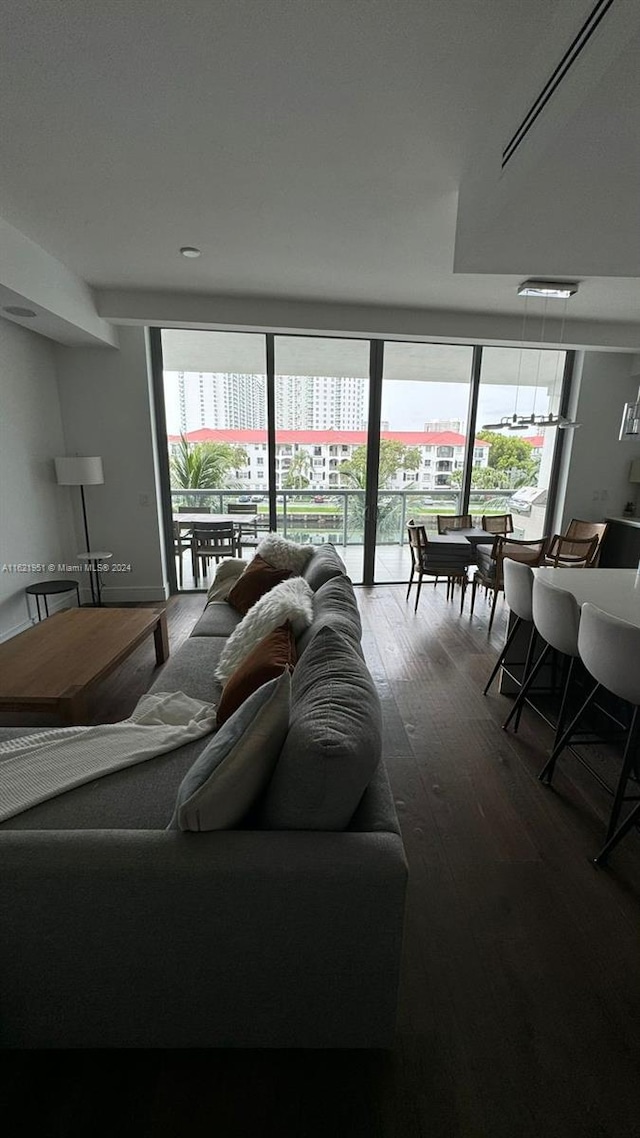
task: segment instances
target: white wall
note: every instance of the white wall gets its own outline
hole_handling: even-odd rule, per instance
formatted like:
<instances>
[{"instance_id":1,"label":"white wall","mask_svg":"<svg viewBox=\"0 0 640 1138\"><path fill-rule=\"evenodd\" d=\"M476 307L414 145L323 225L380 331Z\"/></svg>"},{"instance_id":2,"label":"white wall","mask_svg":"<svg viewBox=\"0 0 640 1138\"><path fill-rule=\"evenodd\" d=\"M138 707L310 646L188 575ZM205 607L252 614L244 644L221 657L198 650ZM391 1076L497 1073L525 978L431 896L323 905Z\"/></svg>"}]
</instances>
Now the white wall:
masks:
<instances>
[{"instance_id":1,"label":"white wall","mask_svg":"<svg viewBox=\"0 0 640 1138\"><path fill-rule=\"evenodd\" d=\"M146 333L142 327L122 328L119 349L56 347L56 360L67 454L99 455L103 458L104 485L86 487L85 491L90 538L93 549L112 551L112 565L130 565L130 570L104 574L104 600L108 602L164 600L168 594L162 555L154 459ZM85 548L81 517L76 511L76 552Z\"/></svg>"},{"instance_id":2,"label":"white wall","mask_svg":"<svg viewBox=\"0 0 640 1138\"><path fill-rule=\"evenodd\" d=\"M564 503L560 525L562 529L572 517L596 521L608 516L621 516L627 500L635 500L637 488L628 482L629 467L632 460L640 456L640 443L620 443L618 439L624 403L636 397L639 380L633 355L593 352L585 352L578 355L571 413L583 426L571 432L563 462L560 490L564 489Z\"/></svg>"},{"instance_id":3,"label":"white wall","mask_svg":"<svg viewBox=\"0 0 640 1138\"><path fill-rule=\"evenodd\" d=\"M68 489L56 485L53 458L65 453L61 415L54 357L55 348L52 341L0 319L0 641L28 627L30 614L36 613L33 600L27 605L24 589L26 585L47 578L60 578L66 575L57 570L57 564L66 562L74 546L71 507ZM54 570L15 572L6 567L13 564L54 566ZM62 595L59 606L53 597L49 602L50 611L67 606L75 594Z\"/></svg>"}]
</instances>

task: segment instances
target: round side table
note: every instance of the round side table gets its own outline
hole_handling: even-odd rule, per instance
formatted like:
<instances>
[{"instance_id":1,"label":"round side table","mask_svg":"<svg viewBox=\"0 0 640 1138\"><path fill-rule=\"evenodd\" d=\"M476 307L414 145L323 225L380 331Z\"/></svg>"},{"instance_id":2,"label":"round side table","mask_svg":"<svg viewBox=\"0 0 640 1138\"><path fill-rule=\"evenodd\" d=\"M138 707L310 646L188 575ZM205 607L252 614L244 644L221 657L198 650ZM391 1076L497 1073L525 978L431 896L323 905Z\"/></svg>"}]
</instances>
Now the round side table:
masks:
<instances>
[{"instance_id":1,"label":"round side table","mask_svg":"<svg viewBox=\"0 0 640 1138\"><path fill-rule=\"evenodd\" d=\"M69 592L75 589L77 598L78 607L80 607L79 583L74 580L49 580L42 582L33 584L26 587L24 593L35 596L38 616L38 622L42 619L40 607L40 597L43 597L45 613L46 618L49 616L47 596Z\"/></svg>"},{"instance_id":2,"label":"round side table","mask_svg":"<svg viewBox=\"0 0 640 1138\"><path fill-rule=\"evenodd\" d=\"M86 561L89 567L92 602L94 606L102 606L100 575L98 569L98 563L108 560L113 557L113 553L109 551L93 551L76 554L79 561Z\"/></svg>"}]
</instances>

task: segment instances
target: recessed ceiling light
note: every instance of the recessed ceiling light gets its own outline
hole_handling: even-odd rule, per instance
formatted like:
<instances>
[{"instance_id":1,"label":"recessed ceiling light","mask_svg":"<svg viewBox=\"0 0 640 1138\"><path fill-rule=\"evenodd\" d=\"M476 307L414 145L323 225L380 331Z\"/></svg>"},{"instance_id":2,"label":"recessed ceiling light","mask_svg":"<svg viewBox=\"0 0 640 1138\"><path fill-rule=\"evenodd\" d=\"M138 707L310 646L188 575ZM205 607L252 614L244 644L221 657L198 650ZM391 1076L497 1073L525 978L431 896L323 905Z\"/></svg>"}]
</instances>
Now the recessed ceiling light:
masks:
<instances>
[{"instance_id":1,"label":"recessed ceiling light","mask_svg":"<svg viewBox=\"0 0 640 1138\"><path fill-rule=\"evenodd\" d=\"M37 315L35 311L25 307L11 305L3 307L3 311L10 315L25 318L33 318Z\"/></svg>"},{"instance_id":2,"label":"recessed ceiling light","mask_svg":"<svg viewBox=\"0 0 640 1138\"><path fill-rule=\"evenodd\" d=\"M562 299L566 299L578 292L578 282L560 282L548 281L526 280L518 287L517 292L519 296L533 296L547 298Z\"/></svg>"},{"instance_id":3,"label":"recessed ceiling light","mask_svg":"<svg viewBox=\"0 0 640 1138\"><path fill-rule=\"evenodd\" d=\"M180 252L184 257L189 258L195 259L201 256L201 250L196 247L189 246L185 246L180 248Z\"/></svg>"}]
</instances>

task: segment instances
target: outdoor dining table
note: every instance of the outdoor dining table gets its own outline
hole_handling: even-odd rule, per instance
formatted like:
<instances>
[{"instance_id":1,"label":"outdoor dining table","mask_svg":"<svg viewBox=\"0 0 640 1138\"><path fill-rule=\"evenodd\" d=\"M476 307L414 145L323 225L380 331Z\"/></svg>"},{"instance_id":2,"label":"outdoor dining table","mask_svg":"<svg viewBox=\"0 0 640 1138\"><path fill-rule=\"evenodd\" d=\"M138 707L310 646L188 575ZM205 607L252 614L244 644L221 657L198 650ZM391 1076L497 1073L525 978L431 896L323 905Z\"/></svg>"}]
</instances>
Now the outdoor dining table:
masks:
<instances>
[{"instance_id":1,"label":"outdoor dining table","mask_svg":"<svg viewBox=\"0 0 640 1138\"><path fill-rule=\"evenodd\" d=\"M455 537L463 538L475 549L476 546L482 544L493 544L496 538L497 534L487 531L479 527L471 527L447 531L438 537L443 537L449 540Z\"/></svg>"},{"instance_id":2,"label":"outdoor dining table","mask_svg":"<svg viewBox=\"0 0 640 1138\"><path fill-rule=\"evenodd\" d=\"M173 520L179 524L181 528L189 528L195 524L207 524L216 523L220 524L229 523L236 525L249 522L255 515L226 513L224 514L219 513L185 512L173 513Z\"/></svg>"}]
</instances>

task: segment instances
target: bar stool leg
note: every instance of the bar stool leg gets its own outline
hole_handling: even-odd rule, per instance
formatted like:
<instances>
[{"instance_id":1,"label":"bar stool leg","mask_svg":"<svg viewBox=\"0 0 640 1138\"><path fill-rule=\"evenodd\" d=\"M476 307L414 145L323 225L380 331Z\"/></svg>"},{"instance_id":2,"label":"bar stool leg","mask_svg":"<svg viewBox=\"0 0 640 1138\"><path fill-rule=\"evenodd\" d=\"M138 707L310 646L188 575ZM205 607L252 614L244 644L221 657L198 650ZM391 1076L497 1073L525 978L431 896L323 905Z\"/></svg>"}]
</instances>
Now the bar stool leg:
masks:
<instances>
[{"instance_id":1,"label":"bar stool leg","mask_svg":"<svg viewBox=\"0 0 640 1138\"><path fill-rule=\"evenodd\" d=\"M532 624L532 629L529 641L522 679L523 686L527 681L533 664L533 658L538 634L534 624ZM517 734L522 711L524 704L523 700L515 715L513 730Z\"/></svg>"},{"instance_id":2,"label":"bar stool leg","mask_svg":"<svg viewBox=\"0 0 640 1138\"><path fill-rule=\"evenodd\" d=\"M576 657L570 657L561 703L556 726L556 730L554 738L554 749L557 744L561 735L564 722L569 691L573 675Z\"/></svg>"},{"instance_id":3,"label":"bar stool leg","mask_svg":"<svg viewBox=\"0 0 640 1138\"><path fill-rule=\"evenodd\" d=\"M522 622L522 618L518 616L515 621L496 663L484 688L483 695L487 695L489 689L503 662L510 646Z\"/></svg>"},{"instance_id":4,"label":"bar stool leg","mask_svg":"<svg viewBox=\"0 0 640 1138\"><path fill-rule=\"evenodd\" d=\"M513 717L518 714L535 679L543 664L551 647L547 644L532 669L527 679L522 685L519 693L505 721L502 726L503 731L507 729Z\"/></svg>"},{"instance_id":5,"label":"bar stool leg","mask_svg":"<svg viewBox=\"0 0 640 1138\"><path fill-rule=\"evenodd\" d=\"M624 800L624 796L630 773L637 757L638 742L640 738L640 722L638 714L639 708L635 707L623 755L622 765L606 834L606 839L609 840L614 834Z\"/></svg>"},{"instance_id":6,"label":"bar stool leg","mask_svg":"<svg viewBox=\"0 0 640 1138\"><path fill-rule=\"evenodd\" d=\"M573 734L581 718L593 700L600 687L600 683L596 683L591 692L563 734L554 747L548 760L538 777L540 781L551 785L551 781L556 762L559 755L566 745Z\"/></svg>"},{"instance_id":7,"label":"bar stool leg","mask_svg":"<svg viewBox=\"0 0 640 1138\"><path fill-rule=\"evenodd\" d=\"M623 822L618 829L606 843L600 852L593 860L596 866L601 866L606 865L609 855L631 828L640 821L640 803L637 803Z\"/></svg>"}]
</instances>

